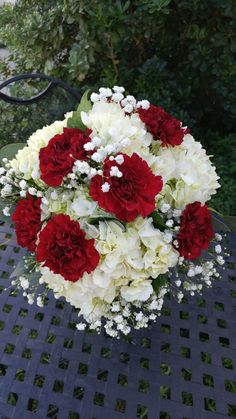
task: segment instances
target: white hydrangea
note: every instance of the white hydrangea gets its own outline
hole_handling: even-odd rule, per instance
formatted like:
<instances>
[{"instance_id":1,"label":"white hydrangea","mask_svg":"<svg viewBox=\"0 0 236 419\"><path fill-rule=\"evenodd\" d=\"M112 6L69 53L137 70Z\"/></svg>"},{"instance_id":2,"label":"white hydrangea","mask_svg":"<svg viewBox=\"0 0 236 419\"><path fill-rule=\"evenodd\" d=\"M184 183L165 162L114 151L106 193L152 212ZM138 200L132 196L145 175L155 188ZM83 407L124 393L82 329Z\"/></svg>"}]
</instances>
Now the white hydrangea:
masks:
<instances>
[{"instance_id":1,"label":"white hydrangea","mask_svg":"<svg viewBox=\"0 0 236 419\"><path fill-rule=\"evenodd\" d=\"M153 156L150 160L151 167L154 173L162 176L164 187L158 199L163 198L163 202L171 204L176 208L184 208L187 204L198 201L203 204L210 199L212 195L216 193L216 189L220 186L218 182L219 177L217 175L215 169L201 144L195 140L190 134L184 136L183 143L177 147L160 148L156 157Z\"/></svg>"},{"instance_id":2,"label":"white hydrangea","mask_svg":"<svg viewBox=\"0 0 236 419\"><path fill-rule=\"evenodd\" d=\"M81 188L80 190L76 191L72 201L69 204L69 210L74 212L74 214L76 218L81 217L88 217L95 213L97 206L97 202L92 200L86 192Z\"/></svg>"},{"instance_id":3,"label":"white hydrangea","mask_svg":"<svg viewBox=\"0 0 236 419\"><path fill-rule=\"evenodd\" d=\"M59 189L56 191L52 188L47 188L49 189L45 192L45 196L42 199L40 207L42 212L41 216L41 220L43 220L47 219L50 215L51 214L57 214L61 213L66 214L72 217L73 218L74 214L71 208L74 196L75 196L74 192L67 190Z\"/></svg>"},{"instance_id":4,"label":"white hydrangea","mask_svg":"<svg viewBox=\"0 0 236 419\"><path fill-rule=\"evenodd\" d=\"M52 273L49 268L45 267L41 267L40 270L42 274L42 279L53 291L57 297L65 297L66 301L73 305L76 308L80 309L80 313L84 316L85 320L89 322L93 322L100 319L105 314L107 309L107 305L104 300L104 290L95 285L93 281L92 275L84 274L80 280L75 282L67 281L59 274Z\"/></svg>"},{"instance_id":5,"label":"white hydrangea","mask_svg":"<svg viewBox=\"0 0 236 419\"><path fill-rule=\"evenodd\" d=\"M149 274L145 273L142 257L141 243L137 232L134 228L129 228L125 231L122 225L113 221L107 222L99 222L99 236L96 240L95 247L102 256L102 261L98 269L94 271L94 276L96 283L100 286L109 285L112 281L118 287L122 285L126 285L133 280L140 278L147 279Z\"/></svg>"},{"instance_id":6,"label":"white hydrangea","mask_svg":"<svg viewBox=\"0 0 236 419\"><path fill-rule=\"evenodd\" d=\"M128 285L121 287L121 296L128 302L132 302L137 300L140 301L146 301L150 296L153 292L153 288L151 282L151 280L143 279L135 279L128 287Z\"/></svg>"},{"instance_id":7,"label":"white hydrangea","mask_svg":"<svg viewBox=\"0 0 236 419\"><path fill-rule=\"evenodd\" d=\"M173 248L172 244L166 243L166 234L155 228L150 218L144 220L139 218L135 223L138 233L143 244L145 245L146 249L143 259L145 270L152 278L156 278L158 275L166 273L169 269L177 264L179 253Z\"/></svg>"}]
</instances>

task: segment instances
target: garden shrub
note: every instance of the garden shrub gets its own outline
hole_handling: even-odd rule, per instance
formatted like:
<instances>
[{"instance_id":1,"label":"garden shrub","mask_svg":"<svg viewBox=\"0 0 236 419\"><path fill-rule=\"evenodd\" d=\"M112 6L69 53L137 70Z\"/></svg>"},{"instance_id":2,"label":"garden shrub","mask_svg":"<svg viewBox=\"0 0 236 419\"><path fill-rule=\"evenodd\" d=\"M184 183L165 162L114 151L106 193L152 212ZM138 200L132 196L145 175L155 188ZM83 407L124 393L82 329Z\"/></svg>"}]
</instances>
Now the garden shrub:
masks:
<instances>
[{"instance_id":1,"label":"garden shrub","mask_svg":"<svg viewBox=\"0 0 236 419\"><path fill-rule=\"evenodd\" d=\"M37 71L58 77L82 90L88 87L95 89L100 86L124 85L130 93L162 106L168 111L188 125L194 136L204 143L209 153L215 154L215 161L223 178L223 188L214 202L217 207L225 212L235 213L235 204L233 178L235 170L231 152L235 144L235 135L228 135L236 130L236 59L236 37L234 29L236 25L236 0L209 0L205 3L201 0L131 0L17 0L15 5L6 4L0 10L0 42L9 48L10 54L8 61L0 61L0 74L6 77L13 73ZM9 107L0 103L0 108L6 110L2 113L0 125L1 135L0 142L12 140L11 121L13 126L18 126L18 137L25 137L34 127L38 127L53 120L54 112L47 116L47 106L42 106L42 111L34 112L31 107L26 114L22 108L14 109L14 115L10 114ZM60 99L53 98L55 108L61 104ZM15 63L14 67L9 65L10 61ZM226 168L225 152L228 157Z\"/></svg>"},{"instance_id":2,"label":"garden shrub","mask_svg":"<svg viewBox=\"0 0 236 419\"><path fill-rule=\"evenodd\" d=\"M198 132L210 129L224 133L236 130L236 100L235 96L236 84L236 66L235 62L236 42L235 30L236 22L236 2L232 0L209 0L205 3L201 0L101 0L59 0L55 1L39 0L18 0L15 5L6 5L0 9L0 42L4 43L11 51L10 59L16 63L14 71L18 73L37 70L56 76L77 86L82 84L92 86L119 83L124 85L136 95L145 96L155 103L161 104L170 112L182 119ZM7 65L1 64L0 73L7 75Z\"/></svg>"},{"instance_id":3,"label":"garden shrub","mask_svg":"<svg viewBox=\"0 0 236 419\"><path fill-rule=\"evenodd\" d=\"M217 168L217 172L220 177L220 181L221 187L209 203L209 205L217 210L224 215L230 214L232 215L236 215L236 146L235 148L236 140L236 133L234 133L224 136L210 132L206 133L206 141L203 140L203 144L206 148L209 154L213 155L211 159Z\"/></svg>"}]
</instances>

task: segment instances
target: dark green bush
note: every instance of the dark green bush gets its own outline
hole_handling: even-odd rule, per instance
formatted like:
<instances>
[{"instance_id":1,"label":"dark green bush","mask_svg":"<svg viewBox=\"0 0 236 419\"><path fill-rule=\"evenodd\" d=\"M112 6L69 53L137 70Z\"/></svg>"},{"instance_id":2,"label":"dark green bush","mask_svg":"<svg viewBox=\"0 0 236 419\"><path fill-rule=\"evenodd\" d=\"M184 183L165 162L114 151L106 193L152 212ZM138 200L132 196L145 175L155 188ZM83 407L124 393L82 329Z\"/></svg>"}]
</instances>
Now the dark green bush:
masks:
<instances>
[{"instance_id":1,"label":"dark green bush","mask_svg":"<svg viewBox=\"0 0 236 419\"><path fill-rule=\"evenodd\" d=\"M158 0L59 0L55 1L41 0L18 0L14 6L6 5L0 9L0 42L4 43L11 51L11 58L16 64L15 72L38 70L55 75L78 86L82 83L91 86L121 83L136 95L145 96L155 103L163 104L166 109L182 119L197 132L207 129L226 133L236 129L236 99L234 93L236 89L236 66L235 62L236 38L234 29L236 25L236 4L235 0ZM1 64L0 72L6 75L8 70L6 65Z\"/></svg>"},{"instance_id":2,"label":"dark green bush","mask_svg":"<svg viewBox=\"0 0 236 419\"><path fill-rule=\"evenodd\" d=\"M209 205L217 210L224 215L230 214L232 215L236 215L236 146L235 148L236 140L236 133L224 137L216 134L208 132L206 136L207 141L202 141L208 152L208 154L212 155L212 160L217 168L217 172L221 179L220 180L221 187L216 195L210 201Z\"/></svg>"}]
</instances>

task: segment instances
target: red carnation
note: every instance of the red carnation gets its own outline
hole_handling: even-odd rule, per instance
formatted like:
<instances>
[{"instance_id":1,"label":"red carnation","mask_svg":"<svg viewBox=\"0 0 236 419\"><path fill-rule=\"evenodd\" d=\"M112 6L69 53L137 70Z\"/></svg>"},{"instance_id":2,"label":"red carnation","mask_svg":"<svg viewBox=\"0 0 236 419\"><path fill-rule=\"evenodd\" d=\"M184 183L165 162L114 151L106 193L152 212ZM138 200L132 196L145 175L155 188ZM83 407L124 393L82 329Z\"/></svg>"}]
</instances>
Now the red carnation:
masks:
<instances>
[{"instance_id":1,"label":"red carnation","mask_svg":"<svg viewBox=\"0 0 236 419\"><path fill-rule=\"evenodd\" d=\"M135 153L130 156L123 154L124 161L120 166L114 161L107 159L105 160L103 170L103 176L97 175L91 179L90 194L93 199L97 201L100 207L110 212L115 214L118 219L126 222L130 222L140 215L144 217L150 214L155 208L155 197L161 190L163 185L162 178L153 174L146 161L145 161ZM110 171L113 166L116 166L122 173L122 177L111 176ZM102 185L107 182L110 188L108 192L103 192Z\"/></svg>"},{"instance_id":2,"label":"red carnation","mask_svg":"<svg viewBox=\"0 0 236 419\"><path fill-rule=\"evenodd\" d=\"M60 274L67 280L74 282L80 279L85 272L89 273L93 271L99 263L99 254L94 246L94 239L86 239L85 232L81 230L79 222L71 220L69 216L61 214L58 214L48 221L46 225L40 233L39 238L39 243L37 247L36 258L38 262L44 262L44 266L46 266L56 274Z\"/></svg>"},{"instance_id":3,"label":"red carnation","mask_svg":"<svg viewBox=\"0 0 236 419\"><path fill-rule=\"evenodd\" d=\"M15 223L15 227L17 239L18 244L23 247L26 247L30 252L34 252L36 247L36 243L37 235L40 230L41 226L41 212L40 208L41 198L34 199L29 193L27 199L21 199L17 204L16 208L12 217L13 222Z\"/></svg>"},{"instance_id":4,"label":"red carnation","mask_svg":"<svg viewBox=\"0 0 236 419\"><path fill-rule=\"evenodd\" d=\"M164 108L152 105L147 109L139 109L139 114L140 118L145 124L147 129L153 136L154 140L160 140L162 146L171 146L173 147L181 144L183 140L184 135L188 133L188 129L181 128L181 122L176 119L166 112L162 109Z\"/></svg>"},{"instance_id":5,"label":"red carnation","mask_svg":"<svg viewBox=\"0 0 236 419\"><path fill-rule=\"evenodd\" d=\"M40 164L41 178L47 185L55 187L60 186L64 176L71 172L73 165L76 160L87 160L90 153L83 148L85 144L91 141L89 135L91 131L87 130L84 132L78 129L72 128L64 128L62 134L57 134L49 141L48 145L40 150L39 156Z\"/></svg>"},{"instance_id":6,"label":"red carnation","mask_svg":"<svg viewBox=\"0 0 236 419\"><path fill-rule=\"evenodd\" d=\"M178 244L178 250L181 256L187 259L191 260L195 259L200 256L201 252L207 249L211 240L214 235L211 219L211 214L206 204L202 206L200 202L196 202L187 205L182 214L180 220L180 229L177 236Z\"/></svg>"}]
</instances>

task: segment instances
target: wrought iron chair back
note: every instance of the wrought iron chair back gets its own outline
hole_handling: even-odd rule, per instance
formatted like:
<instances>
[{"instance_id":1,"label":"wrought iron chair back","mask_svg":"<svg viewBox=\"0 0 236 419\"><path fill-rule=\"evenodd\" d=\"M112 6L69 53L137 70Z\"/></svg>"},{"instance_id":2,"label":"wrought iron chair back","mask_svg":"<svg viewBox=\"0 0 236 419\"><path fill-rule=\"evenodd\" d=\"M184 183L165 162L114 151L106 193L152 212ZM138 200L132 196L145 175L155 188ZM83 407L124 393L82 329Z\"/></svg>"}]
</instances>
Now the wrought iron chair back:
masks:
<instances>
[{"instance_id":1,"label":"wrought iron chair back","mask_svg":"<svg viewBox=\"0 0 236 419\"><path fill-rule=\"evenodd\" d=\"M55 87L59 87L65 90L72 97L78 101L80 100L80 95L78 91L60 79L53 77L40 73L28 73L16 76L15 76L1 83L0 84L0 98L6 102L17 105L28 105L39 102L51 93L55 88ZM8 94L2 92L3 89L10 86L14 83L24 80L33 80L33 79L49 81L47 87L40 92L36 95L32 97L27 99L14 97Z\"/></svg>"}]
</instances>

